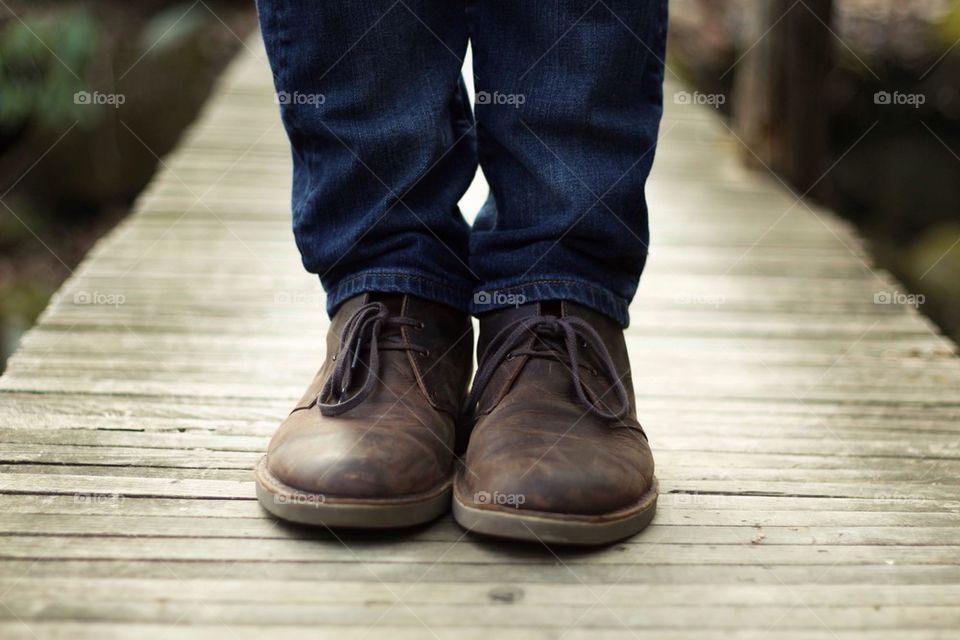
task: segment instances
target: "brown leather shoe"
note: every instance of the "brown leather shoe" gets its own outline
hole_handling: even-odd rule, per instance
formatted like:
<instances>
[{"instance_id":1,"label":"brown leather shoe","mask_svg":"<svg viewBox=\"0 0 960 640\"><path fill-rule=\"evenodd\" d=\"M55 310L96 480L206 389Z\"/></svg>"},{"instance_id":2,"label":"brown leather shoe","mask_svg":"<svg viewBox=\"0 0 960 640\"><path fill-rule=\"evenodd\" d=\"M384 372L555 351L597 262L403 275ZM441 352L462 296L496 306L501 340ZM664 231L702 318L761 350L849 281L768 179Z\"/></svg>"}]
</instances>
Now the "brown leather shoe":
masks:
<instances>
[{"instance_id":1,"label":"brown leather shoe","mask_svg":"<svg viewBox=\"0 0 960 640\"><path fill-rule=\"evenodd\" d=\"M284 519L310 524L351 527L399 527L430 521L449 509L456 421L465 399L471 368L473 334L469 315L405 294L363 294L346 301L334 315L327 337L327 359L300 401L278 429L256 471L257 497L267 510Z\"/></svg>"},{"instance_id":2,"label":"brown leather shoe","mask_svg":"<svg viewBox=\"0 0 960 640\"><path fill-rule=\"evenodd\" d=\"M566 301L529 304L492 313L481 318L479 351L482 355L469 405L474 423L464 463L454 482L454 516L467 530L502 537L552 543L579 544L603 544L635 534L649 523L656 509L657 489L652 455L645 435L637 419L627 351L621 327L616 322L582 305Z\"/></svg>"}]
</instances>

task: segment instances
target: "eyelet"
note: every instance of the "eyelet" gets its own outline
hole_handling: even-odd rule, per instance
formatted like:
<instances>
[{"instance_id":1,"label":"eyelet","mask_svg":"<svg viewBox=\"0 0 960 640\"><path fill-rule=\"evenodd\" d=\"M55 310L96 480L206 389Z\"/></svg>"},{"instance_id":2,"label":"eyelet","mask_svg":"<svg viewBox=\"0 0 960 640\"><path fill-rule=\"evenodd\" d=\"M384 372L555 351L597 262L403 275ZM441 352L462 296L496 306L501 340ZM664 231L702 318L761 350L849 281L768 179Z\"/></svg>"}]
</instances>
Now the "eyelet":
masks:
<instances>
[{"instance_id":1,"label":"eyelet","mask_svg":"<svg viewBox=\"0 0 960 640\"><path fill-rule=\"evenodd\" d=\"M420 351L420 355L423 357L429 357L431 352L427 349L425 349Z\"/></svg>"},{"instance_id":2,"label":"eyelet","mask_svg":"<svg viewBox=\"0 0 960 640\"><path fill-rule=\"evenodd\" d=\"M336 361L337 360L337 356L336 354L332 356L332 361Z\"/></svg>"},{"instance_id":3,"label":"eyelet","mask_svg":"<svg viewBox=\"0 0 960 640\"><path fill-rule=\"evenodd\" d=\"M506 357L506 360L513 360L515 356L515 354L513 353L508 353Z\"/></svg>"},{"instance_id":4,"label":"eyelet","mask_svg":"<svg viewBox=\"0 0 960 640\"><path fill-rule=\"evenodd\" d=\"M590 371L591 374L595 377L599 376L599 371L596 369L595 368L591 368Z\"/></svg>"},{"instance_id":5,"label":"eyelet","mask_svg":"<svg viewBox=\"0 0 960 640\"><path fill-rule=\"evenodd\" d=\"M415 326L415 329L420 330L422 331L425 327L425 323L419 320Z\"/></svg>"}]
</instances>

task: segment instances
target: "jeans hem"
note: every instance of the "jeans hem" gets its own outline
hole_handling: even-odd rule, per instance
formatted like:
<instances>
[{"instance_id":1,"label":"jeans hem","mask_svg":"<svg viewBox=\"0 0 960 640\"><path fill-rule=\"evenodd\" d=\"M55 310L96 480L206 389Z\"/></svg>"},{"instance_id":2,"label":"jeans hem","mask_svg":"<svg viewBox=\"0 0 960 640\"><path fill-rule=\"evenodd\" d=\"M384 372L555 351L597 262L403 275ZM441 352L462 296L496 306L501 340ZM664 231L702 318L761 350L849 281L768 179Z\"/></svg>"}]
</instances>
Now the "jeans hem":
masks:
<instances>
[{"instance_id":1,"label":"jeans hem","mask_svg":"<svg viewBox=\"0 0 960 640\"><path fill-rule=\"evenodd\" d=\"M625 328L629 325L629 301L607 290L596 285L580 281L565 279L543 279L504 287L492 287L479 289L474 292L470 307L471 314L478 316L496 310L536 301L561 300L569 300L589 307L615 320Z\"/></svg>"},{"instance_id":2,"label":"jeans hem","mask_svg":"<svg viewBox=\"0 0 960 640\"><path fill-rule=\"evenodd\" d=\"M327 291L327 313L332 316L342 303L353 296L368 292L399 293L413 295L469 313L470 290L460 289L419 273L371 271L355 274L341 280L338 284Z\"/></svg>"}]
</instances>

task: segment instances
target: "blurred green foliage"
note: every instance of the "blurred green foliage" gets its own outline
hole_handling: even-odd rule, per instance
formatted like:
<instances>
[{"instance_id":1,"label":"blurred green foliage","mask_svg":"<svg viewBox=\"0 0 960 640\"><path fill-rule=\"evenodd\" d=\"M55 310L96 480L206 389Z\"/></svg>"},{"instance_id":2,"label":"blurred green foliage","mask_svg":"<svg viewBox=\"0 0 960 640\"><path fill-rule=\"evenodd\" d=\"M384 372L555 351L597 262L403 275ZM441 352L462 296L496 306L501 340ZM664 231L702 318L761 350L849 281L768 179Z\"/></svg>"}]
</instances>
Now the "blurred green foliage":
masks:
<instances>
[{"instance_id":1,"label":"blurred green foliage","mask_svg":"<svg viewBox=\"0 0 960 640\"><path fill-rule=\"evenodd\" d=\"M941 22L937 27L936 34L940 44L946 47L950 47L954 45L960 37L960 0L951 0L949 11Z\"/></svg>"},{"instance_id":2,"label":"blurred green foliage","mask_svg":"<svg viewBox=\"0 0 960 640\"><path fill-rule=\"evenodd\" d=\"M182 46L184 40L203 27L205 20L210 18L206 12L191 9L192 4L187 2L173 4L160 10L147 21L139 37L139 47L142 51L157 50Z\"/></svg>"},{"instance_id":3,"label":"blurred green foliage","mask_svg":"<svg viewBox=\"0 0 960 640\"><path fill-rule=\"evenodd\" d=\"M81 89L83 77L96 53L97 44L101 41L98 32L97 23L87 7L61 8L57 14L45 13L5 21L0 30L0 131L15 131L28 124L44 129L61 129L66 125L78 121L82 123L96 117L98 110L86 109L74 102L74 94Z\"/></svg>"},{"instance_id":4,"label":"blurred green foliage","mask_svg":"<svg viewBox=\"0 0 960 640\"><path fill-rule=\"evenodd\" d=\"M167 153L204 103L219 73L257 22L252 0L51 0L1 0L0 5L0 305L0 367L51 294L95 239L118 219L147 182L157 166L157 157Z\"/></svg>"}]
</instances>

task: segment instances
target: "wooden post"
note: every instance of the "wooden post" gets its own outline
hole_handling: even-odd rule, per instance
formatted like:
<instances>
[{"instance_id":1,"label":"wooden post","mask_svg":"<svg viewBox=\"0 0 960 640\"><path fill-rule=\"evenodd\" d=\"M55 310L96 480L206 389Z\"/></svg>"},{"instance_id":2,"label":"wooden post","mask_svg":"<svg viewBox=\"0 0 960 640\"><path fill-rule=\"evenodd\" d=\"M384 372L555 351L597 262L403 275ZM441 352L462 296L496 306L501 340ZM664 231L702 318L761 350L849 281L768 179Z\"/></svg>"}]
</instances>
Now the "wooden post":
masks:
<instances>
[{"instance_id":1,"label":"wooden post","mask_svg":"<svg viewBox=\"0 0 960 640\"><path fill-rule=\"evenodd\" d=\"M829 30L833 0L756 0L748 17L747 35L741 47L747 52L734 69L735 79L733 113L734 130L749 148L743 155L749 164L764 164L775 170L800 191L816 188L826 167L828 154L826 123L825 83L833 64L834 37Z\"/></svg>"}]
</instances>

